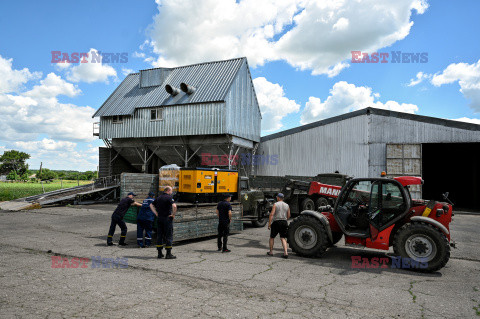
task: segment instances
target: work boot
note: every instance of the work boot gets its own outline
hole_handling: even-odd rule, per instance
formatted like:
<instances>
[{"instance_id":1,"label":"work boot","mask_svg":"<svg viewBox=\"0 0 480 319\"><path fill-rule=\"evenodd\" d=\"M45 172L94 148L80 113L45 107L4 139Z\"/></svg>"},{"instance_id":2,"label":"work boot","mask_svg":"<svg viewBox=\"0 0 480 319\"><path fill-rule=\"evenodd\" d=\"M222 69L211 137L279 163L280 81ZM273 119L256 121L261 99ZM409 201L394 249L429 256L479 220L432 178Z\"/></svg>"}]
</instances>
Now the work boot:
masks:
<instances>
[{"instance_id":1,"label":"work boot","mask_svg":"<svg viewBox=\"0 0 480 319\"><path fill-rule=\"evenodd\" d=\"M128 244L124 242L119 242L119 244L117 245L122 246L127 246Z\"/></svg>"},{"instance_id":2,"label":"work boot","mask_svg":"<svg viewBox=\"0 0 480 319\"><path fill-rule=\"evenodd\" d=\"M125 240L126 236L124 235L122 235L121 237L120 235L119 246L126 246L127 244L126 245Z\"/></svg>"},{"instance_id":3,"label":"work boot","mask_svg":"<svg viewBox=\"0 0 480 319\"><path fill-rule=\"evenodd\" d=\"M158 257L156 257L160 259L164 257L162 250L158 250Z\"/></svg>"},{"instance_id":4,"label":"work boot","mask_svg":"<svg viewBox=\"0 0 480 319\"><path fill-rule=\"evenodd\" d=\"M111 242L107 242L107 246L113 246L113 243Z\"/></svg>"},{"instance_id":5,"label":"work boot","mask_svg":"<svg viewBox=\"0 0 480 319\"><path fill-rule=\"evenodd\" d=\"M166 254L165 259L176 259L176 256L172 255L171 250L172 249L167 249L167 253Z\"/></svg>"}]
</instances>

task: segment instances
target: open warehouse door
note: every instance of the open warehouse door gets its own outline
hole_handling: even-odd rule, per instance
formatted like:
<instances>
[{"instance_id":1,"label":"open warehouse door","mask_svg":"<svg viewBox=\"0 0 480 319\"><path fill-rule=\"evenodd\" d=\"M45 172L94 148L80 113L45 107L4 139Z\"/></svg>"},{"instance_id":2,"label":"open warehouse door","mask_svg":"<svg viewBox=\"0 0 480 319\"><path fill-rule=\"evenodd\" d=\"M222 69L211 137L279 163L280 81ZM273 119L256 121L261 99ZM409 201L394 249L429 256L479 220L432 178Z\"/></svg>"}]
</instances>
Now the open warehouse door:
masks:
<instances>
[{"instance_id":1,"label":"open warehouse door","mask_svg":"<svg viewBox=\"0 0 480 319\"><path fill-rule=\"evenodd\" d=\"M480 210L480 143L430 143L422 144L422 176L424 180L423 191L423 199L441 199L442 193L449 192L449 197L455 205L454 209L459 210L463 209L474 210Z\"/></svg>"}]
</instances>

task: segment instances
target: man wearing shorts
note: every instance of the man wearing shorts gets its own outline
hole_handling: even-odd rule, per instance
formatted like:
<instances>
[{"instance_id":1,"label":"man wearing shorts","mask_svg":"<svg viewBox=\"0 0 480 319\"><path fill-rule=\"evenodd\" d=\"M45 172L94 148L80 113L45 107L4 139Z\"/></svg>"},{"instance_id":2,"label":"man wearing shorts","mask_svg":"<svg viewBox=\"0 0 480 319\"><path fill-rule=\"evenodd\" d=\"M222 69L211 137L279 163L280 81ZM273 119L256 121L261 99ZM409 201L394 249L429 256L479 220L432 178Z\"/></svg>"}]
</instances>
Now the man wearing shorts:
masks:
<instances>
[{"instance_id":1,"label":"man wearing shorts","mask_svg":"<svg viewBox=\"0 0 480 319\"><path fill-rule=\"evenodd\" d=\"M270 235L269 244L270 250L266 253L270 256L273 256L273 252L274 240L277 235L280 234L280 238L284 251L283 258L288 258L287 245L287 241L286 241L288 230L288 223L287 221L290 217L290 209L288 204L283 201L284 196L281 192L277 196L277 202L273 206L272 210L269 217L269 222L268 227L271 231Z\"/></svg>"}]
</instances>

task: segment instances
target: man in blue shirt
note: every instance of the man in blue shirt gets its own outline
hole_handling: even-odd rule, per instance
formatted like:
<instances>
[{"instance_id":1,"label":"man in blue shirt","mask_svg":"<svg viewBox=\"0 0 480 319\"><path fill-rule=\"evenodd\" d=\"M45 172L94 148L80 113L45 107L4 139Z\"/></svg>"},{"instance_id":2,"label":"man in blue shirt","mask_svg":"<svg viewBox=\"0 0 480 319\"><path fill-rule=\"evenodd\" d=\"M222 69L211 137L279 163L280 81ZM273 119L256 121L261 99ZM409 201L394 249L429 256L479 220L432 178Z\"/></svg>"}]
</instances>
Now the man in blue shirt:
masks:
<instances>
[{"instance_id":1,"label":"man in blue shirt","mask_svg":"<svg viewBox=\"0 0 480 319\"><path fill-rule=\"evenodd\" d=\"M153 226L153 222L155 217L155 213L150 209L150 204L153 204L155 194L152 192L150 192L145 200L144 200L137 216L137 243L140 248L148 248L151 244L151 239ZM145 246L143 240L144 232L145 230Z\"/></svg>"}]
</instances>

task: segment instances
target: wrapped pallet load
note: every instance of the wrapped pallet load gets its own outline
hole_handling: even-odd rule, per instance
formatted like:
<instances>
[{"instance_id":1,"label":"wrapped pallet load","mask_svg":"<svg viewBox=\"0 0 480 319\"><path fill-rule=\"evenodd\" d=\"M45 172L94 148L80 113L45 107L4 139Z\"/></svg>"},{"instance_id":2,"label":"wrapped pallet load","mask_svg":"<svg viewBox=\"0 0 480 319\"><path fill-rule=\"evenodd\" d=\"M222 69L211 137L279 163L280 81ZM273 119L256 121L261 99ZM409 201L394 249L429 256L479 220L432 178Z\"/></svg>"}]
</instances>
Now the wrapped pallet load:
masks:
<instances>
[{"instance_id":1,"label":"wrapped pallet load","mask_svg":"<svg viewBox=\"0 0 480 319\"><path fill-rule=\"evenodd\" d=\"M172 187L174 193L178 193L179 181L180 168L179 166L175 164L170 164L172 165L168 165L162 166L159 170L159 189L161 193L168 186Z\"/></svg>"}]
</instances>

